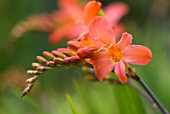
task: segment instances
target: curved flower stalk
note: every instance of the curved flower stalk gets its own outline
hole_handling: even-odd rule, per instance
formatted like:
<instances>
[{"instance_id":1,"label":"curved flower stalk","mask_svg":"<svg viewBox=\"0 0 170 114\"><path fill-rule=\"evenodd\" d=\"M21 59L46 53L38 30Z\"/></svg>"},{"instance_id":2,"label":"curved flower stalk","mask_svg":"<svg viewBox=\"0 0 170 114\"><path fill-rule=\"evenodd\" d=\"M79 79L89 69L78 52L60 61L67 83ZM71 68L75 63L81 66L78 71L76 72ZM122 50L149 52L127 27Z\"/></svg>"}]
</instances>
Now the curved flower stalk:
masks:
<instances>
[{"instance_id":1,"label":"curved flower stalk","mask_svg":"<svg viewBox=\"0 0 170 114\"><path fill-rule=\"evenodd\" d=\"M34 70L28 70L27 73L28 74L33 77L29 78L26 80L27 84L21 95L21 96L25 96L30 90L33 86L35 81L36 81L39 76L40 75L46 71L47 71L55 67L65 67L78 65L87 66L92 66L86 62L86 60L79 59L81 58L74 52L66 48L60 48L56 50L54 50L50 53L51 52L45 51L43 53L44 57L40 56L37 56L36 58L38 62L34 62L32 63L32 67L36 69Z\"/></svg>"},{"instance_id":2,"label":"curved flower stalk","mask_svg":"<svg viewBox=\"0 0 170 114\"><path fill-rule=\"evenodd\" d=\"M80 36L81 33L86 32L87 32L87 26L91 19L98 15L99 9L100 11L101 4L100 2L92 1L88 2L86 5L82 3L78 0L58 0L58 5L59 9L51 13L47 13L37 14L30 16L25 20L18 23L12 30L10 34L10 38L8 44L10 46L17 41L17 39L27 32L35 31L46 32L50 33L49 38L49 43L53 45L53 44L57 44L59 42L64 39L74 39ZM128 11L128 7L125 3L117 2L119 3L114 3L110 5L105 7L104 10L105 15L107 18L112 24L116 29L117 36L119 36L124 30L124 26L120 24L119 25L119 20L125 15L126 15Z\"/></svg>"}]
</instances>

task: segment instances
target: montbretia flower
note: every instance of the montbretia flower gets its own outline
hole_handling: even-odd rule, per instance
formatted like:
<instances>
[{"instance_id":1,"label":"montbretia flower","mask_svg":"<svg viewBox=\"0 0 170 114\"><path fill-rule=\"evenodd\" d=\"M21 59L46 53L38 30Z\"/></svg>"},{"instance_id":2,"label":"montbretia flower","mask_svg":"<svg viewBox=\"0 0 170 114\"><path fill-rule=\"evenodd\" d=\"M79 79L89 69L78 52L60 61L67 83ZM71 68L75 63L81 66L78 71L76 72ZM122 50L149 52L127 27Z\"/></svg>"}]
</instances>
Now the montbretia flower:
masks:
<instances>
[{"instance_id":1,"label":"montbretia flower","mask_svg":"<svg viewBox=\"0 0 170 114\"><path fill-rule=\"evenodd\" d=\"M89 34L95 46L99 48L99 52L98 50L95 54L93 54L90 61L94 68L96 74L99 80L102 81L114 68L114 71L118 77L121 82L126 82L127 80L125 68L125 62L133 64L144 65L149 63L151 59L152 55L152 54L149 48L146 47L141 45L131 45L132 41L132 35L131 35L128 33L127 32L123 33L121 39L116 43L115 33L113 28L106 19L98 16L93 19L89 25Z\"/></svg>"},{"instance_id":2,"label":"montbretia flower","mask_svg":"<svg viewBox=\"0 0 170 114\"><path fill-rule=\"evenodd\" d=\"M63 40L63 38L71 39L76 37L82 32L81 28L83 24L82 23L81 21L84 5L77 2L79 1L75 0L59 0L58 2L59 10L56 10L52 15L55 26L55 28L51 33L49 37L49 41L51 44L55 44L62 40Z\"/></svg>"},{"instance_id":3,"label":"montbretia flower","mask_svg":"<svg viewBox=\"0 0 170 114\"><path fill-rule=\"evenodd\" d=\"M58 9L54 11L51 13L45 13L37 14L30 16L25 20L18 23L13 29L10 34L9 46L18 40L19 37L23 36L23 34L34 31L45 32L46 32L50 33L49 38L49 43L52 44L56 44L63 40L64 39L74 39L80 36L84 33L88 33L88 25L92 19L98 15L101 8L101 3L94 0L90 1L85 4L83 3L79 0L58 0ZM104 8L104 12L107 19L111 22L113 26L117 28L116 30L119 31L123 31L124 27L120 24L119 25L119 20L128 12L128 8L126 4L122 3L114 3Z\"/></svg>"},{"instance_id":4,"label":"montbretia flower","mask_svg":"<svg viewBox=\"0 0 170 114\"><path fill-rule=\"evenodd\" d=\"M71 39L72 39L79 36L82 32L83 33L87 31L87 26L91 19L98 15L99 9L100 11L101 4L100 2L92 1L88 2L86 5L82 5L80 8L80 4L78 4L77 0L59 0L59 5L61 9L60 11L56 11L56 13L54 17L56 18L58 26L54 32L50 35L50 39L49 39L51 44L55 44L65 37Z\"/></svg>"}]
</instances>

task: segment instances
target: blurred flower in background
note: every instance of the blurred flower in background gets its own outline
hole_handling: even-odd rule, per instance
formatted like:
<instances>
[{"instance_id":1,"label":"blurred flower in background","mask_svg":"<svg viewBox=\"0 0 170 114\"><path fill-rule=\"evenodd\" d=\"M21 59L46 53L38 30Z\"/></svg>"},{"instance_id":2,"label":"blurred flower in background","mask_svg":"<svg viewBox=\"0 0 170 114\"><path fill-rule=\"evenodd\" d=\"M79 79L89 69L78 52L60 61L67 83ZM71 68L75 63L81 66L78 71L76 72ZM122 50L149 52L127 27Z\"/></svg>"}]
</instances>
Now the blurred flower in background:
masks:
<instances>
[{"instance_id":1,"label":"blurred flower in background","mask_svg":"<svg viewBox=\"0 0 170 114\"><path fill-rule=\"evenodd\" d=\"M81 33L87 31L87 29L84 25L83 18L83 12L85 5L85 4L80 1L76 0L58 0L58 5L59 9L56 10L51 13L47 13L37 14L30 16L25 20L18 23L13 29L10 35L9 44L10 45L12 45L18 38L23 36L24 33L33 31L48 32L50 33L49 38L49 43L54 45L66 38L71 39L78 38ZM118 3L113 3L109 5L104 8L104 12L106 17L115 28L118 38L122 32L124 32L125 29L123 25L119 23L119 21L122 17L128 13L128 5L122 2L116 2ZM96 7L92 7L88 13L93 13ZM85 24L87 25L86 21L85 19Z\"/></svg>"}]
</instances>

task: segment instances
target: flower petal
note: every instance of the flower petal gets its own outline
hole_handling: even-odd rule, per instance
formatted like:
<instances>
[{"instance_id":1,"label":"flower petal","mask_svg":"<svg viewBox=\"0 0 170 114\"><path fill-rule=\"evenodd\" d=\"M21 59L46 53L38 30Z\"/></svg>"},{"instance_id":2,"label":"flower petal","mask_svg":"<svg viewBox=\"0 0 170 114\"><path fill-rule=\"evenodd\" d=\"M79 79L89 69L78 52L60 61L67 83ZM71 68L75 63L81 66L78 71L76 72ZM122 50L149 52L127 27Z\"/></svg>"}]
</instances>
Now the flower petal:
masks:
<instances>
[{"instance_id":1,"label":"flower petal","mask_svg":"<svg viewBox=\"0 0 170 114\"><path fill-rule=\"evenodd\" d=\"M82 4L79 4L78 0L58 0L59 11L63 11L66 12L65 15L70 17L74 19L76 19L82 16L83 8L81 5Z\"/></svg>"},{"instance_id":2,"label":"flower petal","mask_svg":"<svg viewBox=\"0 0 170 114\"><path fill-rule=\"evenodd\" d=\"M152 55L152 54L149 48L145 47L146 46L136 45L132 45L128 46L127 48L125 48L123 52L124 56L123 60L126 62L128 62L134 64L144 65L149 63L151 59Z\"/></svg>"},{"instance_id":3,"label":"flower petal","mask_svg":"<svg viewBox=\"0 0 170 114\"><path fill-rule=\"evenodd\" d=\"M116 25L117 25L120 19L126 14L127 14L128 10L128 6L124 3L118 2L119 3L114 3L107 6L106 7L104 10L104 12L107 18L111 24L115 26Z\"/></svg>"},{"instance_id":4,"label":"flower petal","mask_svg":"<svg viewBox=\"0 0 170 114\"><path fill-rule=\"evenodd\" d=\"M119 42L118 41L117 45L121 51L122 50L124 49L132 43L132 35L126 32L124 33L123 33L121 38Z\"/></svg>"},{"instance_id":5,"label":"flower petal","mask_svg":"<svg viewBox=\"0 0 170 114\"><path fill-rule=\"evenodd\" d=\"M115 69L116 70L114 70L116 74L118 77L118 78L122 83L127 82L127 78L125 70L125 66L123 62L124 61L120 61L120 62L116 64Z\"/></svg>"},{"instance_id":6,"label":"flower petal","mask_svg":"<svg viewBox=\"0 0 170 114\"><path fill-rule=\"evenodd\" d=\"M89 23L91 19L92 19L96 16L97 16L101 6L101 3L99 2L93 1L91 1L87 3L84 10L83 17L85 25L88 26Z\"/></svg>"},{"instance_id":7,"label":"flower petal","mask_svg":"<svg viewBox=\"0 0 170 114\"><path fill-rule=\"evenodd\" d=\"M89 33L92 39L92 40L97 47L101 47L106 45L109 46L110 44L114 44L116 43L115 38L115 33L112 27L105 18L98 16L96 17L90 22L89 27Z\"/></svg>"},{"instance_id":8,"label":"flower petal","mask_svg":"<svg viewBox=\"0 0 170 114\"><path fill-rule=\"evenodd\" d=\"M65 9L64 10L73 5L75 5L79 2L76 0L58 0L58 5L61 9Z\"/></svg>"},{"instance_id":9,"label":"flower petal","mask_svg":"<svg viewBox=\"0 0 170 114\"><path fill-rule=\"evenodd\" d=\"M66 24L57 28L56 29L49 37L49 40L50 44L55 44L61 41L62 40L68 38L66 39L70 39L80 36L78 35L84 31L80 29L81 27L81 22L80 24L76 24L72 23L74 24L70 23L72 24L66 25Z\"/></svg>"},{"instance_id":10,"label":"flower petal","mask_svg":"<svg viewBox=\"0 0 170 114\"><path fill-rule=\"evenodd\" d=\"M91 62L93 65L96 75L101 82L108 74L111 74L109 73L113 70L114 66L114 63L111 61L110 56L108 53L109 52L104 51L106 52L101 52L96 55L91 61Z\"/></svg>"}]
</instances>

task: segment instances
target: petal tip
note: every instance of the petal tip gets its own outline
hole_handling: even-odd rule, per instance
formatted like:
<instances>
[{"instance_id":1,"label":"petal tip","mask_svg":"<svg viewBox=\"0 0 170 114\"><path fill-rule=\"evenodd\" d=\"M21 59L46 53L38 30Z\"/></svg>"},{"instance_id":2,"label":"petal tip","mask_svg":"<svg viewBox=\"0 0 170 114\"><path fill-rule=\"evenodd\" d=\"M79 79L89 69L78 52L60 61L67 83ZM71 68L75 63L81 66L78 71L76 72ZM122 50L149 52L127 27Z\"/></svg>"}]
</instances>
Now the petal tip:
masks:
<instances>
[{"instance_id":1,"label":"petal tip","mask_svg":"<svg viewBox=\"0 0 170 114\"><path fill-rule=\"evenodd\" d=\"M119 77L119 81L122 83L126 83L127 81L127 77L126 76L124 77Z\"/></svg>"}]
</instances>

